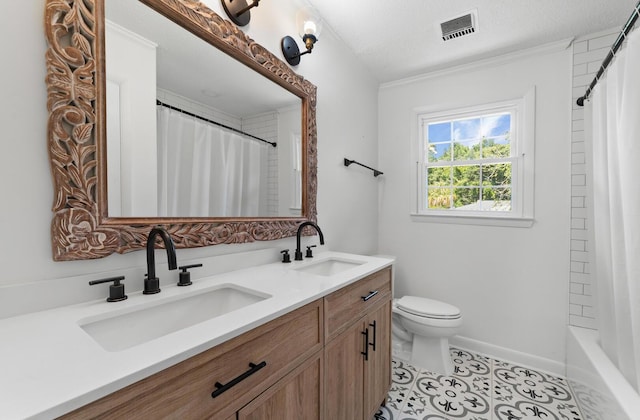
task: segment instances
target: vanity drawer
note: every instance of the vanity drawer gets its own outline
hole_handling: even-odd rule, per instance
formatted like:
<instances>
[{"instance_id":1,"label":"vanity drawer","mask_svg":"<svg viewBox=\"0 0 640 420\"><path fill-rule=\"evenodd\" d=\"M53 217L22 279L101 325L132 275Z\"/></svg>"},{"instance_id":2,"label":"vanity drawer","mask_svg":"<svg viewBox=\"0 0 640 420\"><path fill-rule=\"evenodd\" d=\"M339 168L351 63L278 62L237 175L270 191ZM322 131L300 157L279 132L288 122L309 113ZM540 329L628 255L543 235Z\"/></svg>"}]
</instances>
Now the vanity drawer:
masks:
<instances>
[{"instance_id":1,"label":"vanity drawer","mask_svg":"<svg viewBox=\"0 0 640 420\"><path fill-rule=\"evenodd\" d=\"M323 344L323 311L322 300L318 300L222 344L70 413L64 418L130 418L143 419L174 418L178 419L227 418L262 392L315 352L321 349ZM216 390L216 383L227 384L236 383L213 399L212 392Z\"/></svg>"},{"instance_id":2,"label":"vanity drawer","mask_svg":"<svg viewBox=\"0 0 640 420\"><path fill-rule=\"evenodd\" d=\"M329 295L324 298L325 322L325 343L338 334L359 318L364 315L367 310L378 302L384 299L390 299L391 295L391 267L382 270L360 280Z\"/></svg>"}]
</instances>

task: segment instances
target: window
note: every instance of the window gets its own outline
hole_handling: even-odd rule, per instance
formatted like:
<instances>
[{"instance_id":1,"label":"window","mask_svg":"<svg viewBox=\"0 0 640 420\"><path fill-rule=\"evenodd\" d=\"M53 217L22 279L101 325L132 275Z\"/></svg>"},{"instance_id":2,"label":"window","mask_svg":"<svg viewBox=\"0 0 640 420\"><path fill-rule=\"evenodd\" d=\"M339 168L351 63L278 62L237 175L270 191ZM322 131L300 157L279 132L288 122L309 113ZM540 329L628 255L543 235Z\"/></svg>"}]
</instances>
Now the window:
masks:
<instances>
[{"instance_id":1,"label":"window","mask_svg":"<svg viewBox=\"0 0 640 420\"><path fill-rule=\"evenodd\" d=\"M532 115L533 104L532 95L523 99L445 112L418 113L418 187L417 214L424 216L439 216L454 221L477 219L530 219L532 215L533 173L533 154Z\"/></svg>"}]
</instances>

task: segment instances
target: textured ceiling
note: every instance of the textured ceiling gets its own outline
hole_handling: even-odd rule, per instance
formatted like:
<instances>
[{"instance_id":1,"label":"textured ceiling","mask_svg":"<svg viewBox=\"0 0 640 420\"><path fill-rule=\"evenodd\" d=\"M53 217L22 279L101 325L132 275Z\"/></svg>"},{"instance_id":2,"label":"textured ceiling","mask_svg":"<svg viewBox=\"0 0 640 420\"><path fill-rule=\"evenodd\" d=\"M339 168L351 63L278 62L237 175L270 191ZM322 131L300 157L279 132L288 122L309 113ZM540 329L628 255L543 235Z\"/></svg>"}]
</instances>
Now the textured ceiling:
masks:
<instances>
[{"instance_id":1,"label":"textured ceiling","mask_svg":"<svg viewBox=\"0 0 640 420\"><path fill-rule=\"evenodd\" d=\"M381 83L395 80L520 50L614 28L621 29L635 7L637 0L390 0L306 0L316 8L336 35L345 42ZM439 23L473 10L478 12L478 29L476 33L444 42L441 38Z\"/></svg>"}]
</instances>

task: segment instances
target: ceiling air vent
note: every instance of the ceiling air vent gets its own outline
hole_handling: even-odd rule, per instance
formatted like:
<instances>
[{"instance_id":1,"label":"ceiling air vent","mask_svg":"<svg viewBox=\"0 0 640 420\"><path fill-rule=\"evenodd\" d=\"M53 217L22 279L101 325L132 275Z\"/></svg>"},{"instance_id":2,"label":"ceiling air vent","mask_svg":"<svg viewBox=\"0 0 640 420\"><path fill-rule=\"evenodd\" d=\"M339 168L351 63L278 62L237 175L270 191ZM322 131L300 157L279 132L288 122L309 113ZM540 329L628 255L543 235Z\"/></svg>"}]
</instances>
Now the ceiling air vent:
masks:
<instances>
[{"instance_id":1,"label":"ceiling air vent","mask_svg":"<svg viewBox=\"0 0 640 420\"><path fill-rule=\"evenodd\" d=\"M443 41L447 41L456 38L474 33L477 28L477 14L473 11L447 21L440 24L442 32L442 37Z\"/></svg>"}]
</instances>

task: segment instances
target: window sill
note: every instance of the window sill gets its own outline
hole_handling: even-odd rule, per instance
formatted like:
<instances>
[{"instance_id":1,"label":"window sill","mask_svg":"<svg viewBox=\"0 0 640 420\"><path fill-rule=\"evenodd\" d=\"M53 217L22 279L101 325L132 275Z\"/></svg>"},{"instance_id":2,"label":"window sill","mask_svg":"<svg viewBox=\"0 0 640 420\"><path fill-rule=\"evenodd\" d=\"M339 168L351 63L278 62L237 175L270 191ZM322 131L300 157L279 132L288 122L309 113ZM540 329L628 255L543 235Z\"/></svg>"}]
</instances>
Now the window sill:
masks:
<instances>
[{"instance_id":1,"label":"window sill","mask_svg":"<svg viewBox=\"0 0 640 420\"><path fill-rule=\"evenodd\" d=\"M446 224L477 225L504 227L528 228L534 225L534 218L518 217L486 216L445 215L430 215L413 213L410 215L413 222L435 223Z\"/></svg>"}]
</instances>

